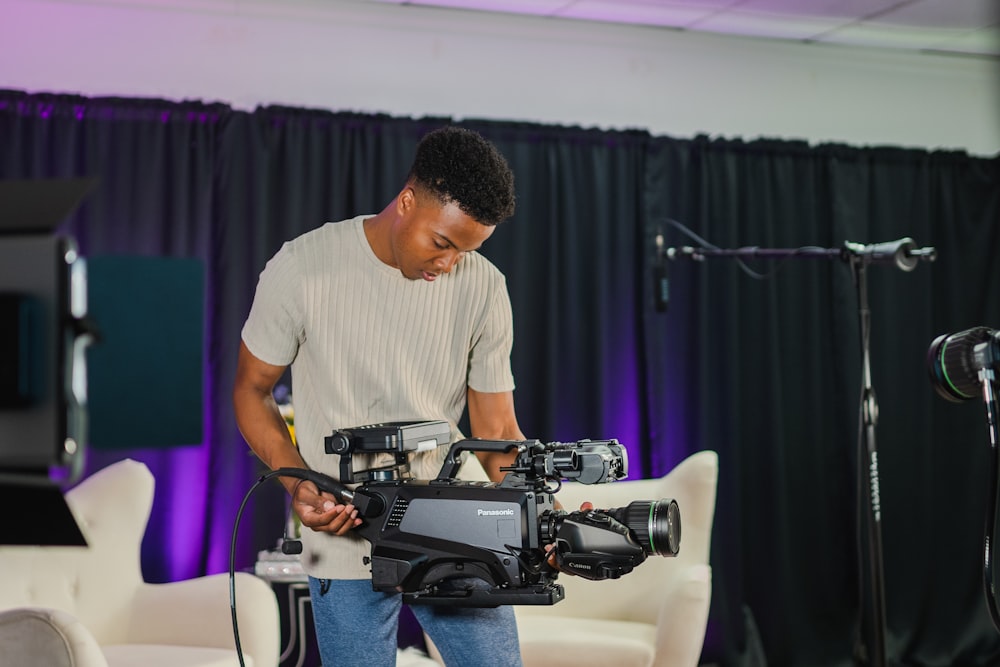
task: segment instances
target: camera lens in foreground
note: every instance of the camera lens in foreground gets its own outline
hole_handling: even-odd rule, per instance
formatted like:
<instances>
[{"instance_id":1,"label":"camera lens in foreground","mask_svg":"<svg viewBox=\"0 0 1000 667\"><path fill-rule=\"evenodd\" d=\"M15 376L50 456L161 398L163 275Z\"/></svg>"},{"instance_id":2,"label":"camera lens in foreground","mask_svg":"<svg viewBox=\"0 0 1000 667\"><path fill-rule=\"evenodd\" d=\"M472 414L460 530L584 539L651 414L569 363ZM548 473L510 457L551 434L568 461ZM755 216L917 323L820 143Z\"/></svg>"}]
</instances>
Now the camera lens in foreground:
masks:
<instances>
[{"instance_id":1,"label":"camera lens in foreground","mask_svg":"<svg viewBox=\"0 0 1000 667\"><path fill-rule=\"evenodd\" d=\"M938 336L932 343L927 354L927 363L933 388L938 395L952 402L959 402L972 399L981 395L981 386L978 376L979 369L976 362L976 347L991 340L996 331L985 327L975 327L958 333Z\"/></svg>"},{"instance_id":2,"label":"camera lens in foreground","mask_svg":"<svg viewBox=\"0 0 1000 667\"><path fill-rule=\"evenodd\" d=\"M643 549L648 554L656 554L664 556L676 556L679 550L681 535L681 520L678 504L673 499L662 499L658 501L634 501L624 508L611 509L606 512L630 529Z\"/></svg>"}]
</instances>

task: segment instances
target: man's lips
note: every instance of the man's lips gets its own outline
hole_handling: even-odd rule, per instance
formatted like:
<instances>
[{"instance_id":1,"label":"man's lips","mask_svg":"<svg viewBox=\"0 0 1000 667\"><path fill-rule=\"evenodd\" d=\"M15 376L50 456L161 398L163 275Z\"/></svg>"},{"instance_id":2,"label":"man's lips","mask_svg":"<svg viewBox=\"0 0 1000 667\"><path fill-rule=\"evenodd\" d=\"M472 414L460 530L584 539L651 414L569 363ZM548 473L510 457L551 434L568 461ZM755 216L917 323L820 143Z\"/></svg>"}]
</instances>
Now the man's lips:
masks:
<instances>
[{"instance_id":1,"label":"man's lips","mask_svg":"<svg viewBox=\"0 0 1000 667\"><path fill-rule=\"evenodd\" d=\"M422 277L425 281L432 282L437 279L439 274L426 271L422 271Z\"/></svg>"}]
</instances>

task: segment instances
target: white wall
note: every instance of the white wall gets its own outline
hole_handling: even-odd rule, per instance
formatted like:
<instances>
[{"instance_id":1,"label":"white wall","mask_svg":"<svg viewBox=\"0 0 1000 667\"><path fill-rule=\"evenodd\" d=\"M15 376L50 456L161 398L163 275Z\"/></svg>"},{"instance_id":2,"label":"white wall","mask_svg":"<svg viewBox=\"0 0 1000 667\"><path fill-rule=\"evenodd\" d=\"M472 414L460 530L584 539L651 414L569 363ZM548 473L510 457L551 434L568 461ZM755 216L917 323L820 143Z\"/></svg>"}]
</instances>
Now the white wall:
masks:
<instances>
[{"instance_id":1,"label":"white wall","mask_svg":"<svg viewBox=\"0 0 1000 667\"><path fill-rule=\"evenodd\" d=\"M270 103L409 116L438 115L532 121L606 128L640 128L681 139L701 133L750 139L760 136L871 145L964 149L979 156L1000 154L1000 66L996 60L751 39L560 19L523 17L348 0L0 0L0 87L24 90L223 101L243 110Z\"/></svg>"}]
</instances>

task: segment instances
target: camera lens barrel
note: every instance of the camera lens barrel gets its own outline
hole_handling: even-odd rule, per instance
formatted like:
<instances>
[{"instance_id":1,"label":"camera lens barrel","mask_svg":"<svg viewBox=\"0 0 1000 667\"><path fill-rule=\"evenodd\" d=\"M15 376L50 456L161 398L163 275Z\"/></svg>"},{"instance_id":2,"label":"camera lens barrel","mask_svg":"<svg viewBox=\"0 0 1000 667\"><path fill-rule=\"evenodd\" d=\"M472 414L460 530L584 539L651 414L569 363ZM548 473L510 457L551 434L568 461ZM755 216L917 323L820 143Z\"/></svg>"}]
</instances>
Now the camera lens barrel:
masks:
<instances>
[{"instance_id":1,"label":"camera lens barrel","mask_svg":"<svg viewBox=\"0 0 1000 667\"><path fill-rule=\"evenodd\" d=\"M656 501L634 501L625 507L607 510L607 513L630 529L646 553L667 556L676 556L679 550L681 535L681 520L678 504L673 499L663 499Z\"/></svg>"},{"instance_id":2,"label":"camera lens barrel","mask_svg":"<svg viewBox=\"0 0 1000 667\"><path fill-rule=\"evenodd\" d=\"M932 343L927 354L927 364L933 388L939 396L953 402L959 402L972 399L981 395L981 386L978 375L982 362L990 360L981 359L976 355L981 345L993 343L999 346L997 332L986 327L976 327L957 333L938 336Z\"/></svg>"}]
</instances>

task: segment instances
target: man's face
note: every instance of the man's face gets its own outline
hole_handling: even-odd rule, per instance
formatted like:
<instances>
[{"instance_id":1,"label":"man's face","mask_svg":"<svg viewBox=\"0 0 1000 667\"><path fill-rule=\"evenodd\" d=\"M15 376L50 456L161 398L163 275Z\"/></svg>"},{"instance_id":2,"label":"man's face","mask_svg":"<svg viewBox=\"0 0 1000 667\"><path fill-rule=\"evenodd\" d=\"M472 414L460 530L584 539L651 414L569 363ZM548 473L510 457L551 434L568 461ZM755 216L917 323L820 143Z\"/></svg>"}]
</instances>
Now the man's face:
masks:
<instances>
[{"instance_id":1,"label":"man's face","mask_svg":"<svg viewBox=\"0 0 1000 667\"><path fill-rule=\"evenodd\" d=\"M427 194L420 194L408 187L399 197L399 217L393 230L392 243L393 256L397 267L407 279L433 281L442 273L450 273L466 253L478 249L492 234L495 227L482 224L466 214L454 202L443 205Z\"/></svg>"}]
</instances>

